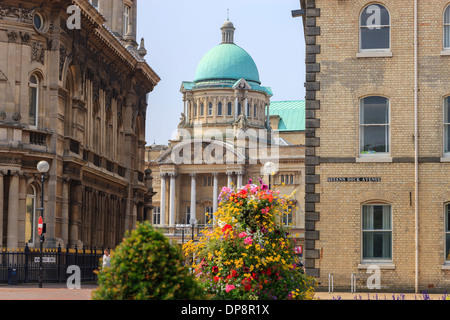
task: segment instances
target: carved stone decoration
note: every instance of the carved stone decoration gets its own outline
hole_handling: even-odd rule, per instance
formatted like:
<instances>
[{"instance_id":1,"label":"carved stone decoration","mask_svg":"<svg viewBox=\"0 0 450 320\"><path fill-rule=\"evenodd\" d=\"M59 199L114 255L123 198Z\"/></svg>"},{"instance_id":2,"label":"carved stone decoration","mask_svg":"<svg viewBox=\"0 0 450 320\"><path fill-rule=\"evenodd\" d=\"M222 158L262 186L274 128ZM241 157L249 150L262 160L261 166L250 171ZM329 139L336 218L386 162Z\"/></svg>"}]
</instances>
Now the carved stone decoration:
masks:
<instances>
[{"instance_id":1,"label":"carved stone decoration","mask_svg":"<svg viewBox=\"0 0 450 320\"><path fill-rule=\"evenodd\" d=\"M238 118L233 122L233 127L236 129L241 129L244 131L246 131L248 128L248 121L247 117L243 114L240 114Z\"/></svg>"},{"instance_id":2,"label":"carved stone decoration","mask_svg":"<svg viewBox=\"0 0 450 320\"><path fill-rule=\"evenodd\" d=\"M21 119L21 114L19 112L15 112L12 116L12 119L17 122L19 122Z\"/></svg>"},{"instance_id":3,"label":"carved stone decoration","mask_svg":"<svg viewBox=\"0 0 450 320\"><path fill-rule=\"evenodd\" d=\"M181 113L181 116L180 121L178 125L178 128L182 128L186 127L186 117L184 113Z\"/></svg>"},{"instance_id":4,"label":"carved stone decoration","mask_svg":"<svg viewBox=\"0 0 450 320\"><path fill-rule=\"evenodd\" d=\"M22 44L28 45L30 41L31 37L31 34L29 33L20 31L19 34L20 32L21 41L22 39Z\"/></svg>"},{"instance_id":5,"label":"carved stone decoration","mask_svg":"<svg viewBox=\"0 0 450 320\"><path fill-rule=\"evenodd\" d=\"M17 7L13 7L0 4L0 19L11 18L15 19L16 21L28 23L32 23L33 21L33 17L36 9L26 9Z\"/></svg>"},{"instance_id":6,"label":"carved stone decoration","mask_svg":"<svg viewBox=\"0 0 450 320\"><path fill-rule=\"evenodd\" d=\"M7 30L8 42L13 42L15 43L18 37L18 33L16 31L12 30L8 31Z\"/></svg>"},{"instance_id":7,"label":"carved stone decoration","mask_svg":"<svg viewBox=\"0 0 450 320\"><path fill-rule=\"evenodd\" d=\"M63 70L67 55L67 48L60 46L60 53L59 70L59 78L61 81L62 77Z\"/></svg>"},{"instance_id":8,"label":"carved stone decoration","mask_svg":"<svg viewBox=\"0 0 450 320\"><path fill-rule=\"evenodd\" d=\"M32 47L31 61L36 61L42 64L44 64L44 47L43 43L39 42L35 41L37 42L33 42Z\"/></svg>"}]
</instances>

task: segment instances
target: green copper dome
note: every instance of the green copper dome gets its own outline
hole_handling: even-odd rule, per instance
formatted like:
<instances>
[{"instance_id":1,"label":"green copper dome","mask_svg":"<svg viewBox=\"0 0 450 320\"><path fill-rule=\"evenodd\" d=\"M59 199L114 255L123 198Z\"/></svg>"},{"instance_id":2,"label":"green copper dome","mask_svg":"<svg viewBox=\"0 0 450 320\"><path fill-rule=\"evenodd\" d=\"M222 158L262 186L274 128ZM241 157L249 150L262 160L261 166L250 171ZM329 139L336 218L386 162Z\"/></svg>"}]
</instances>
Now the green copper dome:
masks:
<instances>
[{"instance_id":1,"label":"green copper dome","mask_svg":"<svg viewBox=\"0 0 450 320\"><path fill-rule=\"evenodd\" d=\"M233 43L222 43L208 51L201 60L197 68L194 81L195 83L207 81L222 80L238 80L242 78L248 81L253 81L260 84L259 73L256 65L251 56L243 49Z\"/></svg>"}]
</instances>

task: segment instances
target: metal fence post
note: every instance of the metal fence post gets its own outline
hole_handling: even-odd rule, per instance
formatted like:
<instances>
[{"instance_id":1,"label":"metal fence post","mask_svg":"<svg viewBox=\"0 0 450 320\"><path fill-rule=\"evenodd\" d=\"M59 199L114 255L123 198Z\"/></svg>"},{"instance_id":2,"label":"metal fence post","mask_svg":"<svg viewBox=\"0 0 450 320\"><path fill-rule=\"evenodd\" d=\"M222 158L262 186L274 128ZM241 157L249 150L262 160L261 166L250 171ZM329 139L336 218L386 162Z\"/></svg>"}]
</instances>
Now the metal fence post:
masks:
<instances>
[{"instance_id":1,"label":"metal fence post","mask_svg":"<svg viewBox=\"0 0 450 320\"><path fill-rule=\"evenodd\" d=\"M28 266L29 250L28 243L26 243L25 246L24 255L25 253L25 258L24 275L24 282L27 283L29 282L28 273Z\"/></svg>"}]
</instances>

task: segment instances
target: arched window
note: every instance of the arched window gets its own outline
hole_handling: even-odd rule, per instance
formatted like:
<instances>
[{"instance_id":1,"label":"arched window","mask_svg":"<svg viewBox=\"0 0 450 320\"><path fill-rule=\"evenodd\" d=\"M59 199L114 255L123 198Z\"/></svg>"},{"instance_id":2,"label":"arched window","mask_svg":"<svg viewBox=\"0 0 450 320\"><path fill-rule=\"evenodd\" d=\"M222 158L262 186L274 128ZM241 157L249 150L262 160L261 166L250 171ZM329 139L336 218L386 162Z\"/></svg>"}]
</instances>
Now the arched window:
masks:
<instances>
[{"instance_id":1,"label":"arched window","mask_svg":"<svg viewBox=\"0 0 450 320\"><path fill-rule=\"evenodd\" d=\"M249 117L250 117L250 104L247 103L246 112L246 116Z\"/></svg>"},{"instance_id":2,"label":"arched window","mask_svg":"<svg viewBox=\"0 0 450 320\"><path fill-rule=\"evenodd\" d=\"M194 104L194 117L197 117L197 104Z\"/></svg>"},{"instance_id":3,"label":"arched window","mask_svg":"<svg viewBox=\"0 0 450 320\"><path fill-rule=\"evenodd\" d=\"M202 102L200 105L200 116L203 116L204 114L204 105Z\"/></svg>"},{"instance_id":4,"label":"arched window","mask_svg":"<svg viewBox=\"0 0 450 320\"><path fill-rule=\"evenodd\" d=\"M254 113L253 111L254 115L254 118L257 118L257 106L258 105L254 104L254 111L253 109Z\"/></svg>"},{"instance_id":5,"label":"arched window","mask_svg":"<svg viewBox=\"0 0 450 320\"><path fill-rule=\"evenodd\" d=\"M222 102L219 102L218 105L217 111L217 115L222 115Z\"/></svg>"},{"instance_id":6,"label":"arched window","mask_svg":"<svg viewBox=\"0 0 450 320\"><path fill-rule=\"evenodd\" d=\"M232 103L230 102L228 102L227 107L227 115L230 116L232 115Z\"/></svg>"},{"instance_id":7,"label":"arched window","mask_svg":"<svg viewBox=\"0 0 450 320\"><path fill-rule=\"evenodd\" d=\"M26 205L25 220L25 240L29 245L33 245L35 236L36 206L36 189L31 184L27 189Z\"/></svg>"},{"instance_id":8,"label":"arched window","mask_svg":"<svg viewBox=\"0 0 450 320\"><path fill-rule=\"evenodd\" d=\"M28 120L28 124L32 127L37 127L38 123L39 98L39 84L37 76L36 77L33 73L30 78L29 85L29 105Z\"/></svg>"},{"instance_id":9,"label":"arched window","mask_svg":"<svg viewBox=\"0 0 450 320\"><path fill-rule=\"evenodd\" d=\"M443 43L444 49L450 49L450 4L446 9L444 13L444 22L443 24L444 28L443 33L444 31L444 45Z\"/></svg>"},{"instance_id":10,"label":"arched window","mask_svg":"<svg viewBox=\"0 0 450 320\"><path fill-rule=\"evenodd\" d=\"M371 4L363 9L360 16L360 51L385 51L390 49L390 16L388 10L383 6L379 4Z\"/></svg>"},{"instance_id":11,"label":"arched window","mask_svg":"<svg viewBox=\"0 0 450 320\"><path fill-rule=\"evenodd\" d=\"M239 116L242 112L242 107L241 103L238 103L238 114Z\"/></svg>"},{"instance_id":12,"label":"arched window","mask_svg":"<svg viewBox=\"0 0 450 320\"><path fill-rule=\"evenodd\" d=\"M385 204L371 204L367 205L362 205L362 260L392 260L392 210L391 205Z\"/></svg>"},{"instance_id":13,"label":"arched window","mask_svg":"<svg viewBox=\"0 0 450 320\"><path fill-rule=\"evenodd\" d=\"M378 96L372 96L361 99L360 106L360 154L366 154L389 153L389 101L387 98Z\"/></svg>"}]
</instances>

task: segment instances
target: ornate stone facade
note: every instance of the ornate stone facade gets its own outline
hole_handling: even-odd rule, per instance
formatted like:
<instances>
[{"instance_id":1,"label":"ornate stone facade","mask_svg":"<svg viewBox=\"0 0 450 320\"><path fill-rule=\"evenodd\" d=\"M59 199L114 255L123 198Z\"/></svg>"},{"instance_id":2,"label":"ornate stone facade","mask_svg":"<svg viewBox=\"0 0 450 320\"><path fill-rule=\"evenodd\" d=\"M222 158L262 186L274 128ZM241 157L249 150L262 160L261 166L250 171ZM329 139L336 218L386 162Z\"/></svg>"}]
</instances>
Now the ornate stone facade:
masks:
<instances>
[{"instance_id":1,"label":"ornate stone facade","mask_svg":"<svg viewBox=\"0 0 450 320\"><path fill-rule=\"evenodd\" d=\"M180 231L172 228L177 225L189 225L194 217L196 225L207 225L215 222L214 215L218 207L218 196L223 186L241 187L251 178L255 180L261 178L272 186L276 185L282 194L290 194L296 190L292 203L292 210L286 217L285 223L290 225L292 234L297 238L299 244L303 244L304 224L304 130L288 130L282 133L277 131L280 120L279 116L270 112L271 89L261 85L257 69L251 57L242 49L233 43L234 26L230 21L226 21L221 29L223 42L205 54L197 69L194 81L182 83L181 90L184 104L178 129L178 137L170 141L169 146L157 145L149 146L146 153L147 165L152 171L155 191L159 193L154 197L153 224L170 229L168 236ZM265 164L273 161L275 170L269 174L264 169Z\"/></svg>"},{"instance_id":2,"label":"ornate stone facade","mask_svg":"<svg viewBox=\"0 0 450 320\"><path fill-rule=\"evenodd\" d=\"M41 177L36 168L38 161L45 160L51 165L44 182L44 221L46 225L45 246L52 247L58 244L113 247L121 241L125 230L133 228L136 222L144 219L151 206L152 193L150 176L145 173L144 155L145 141L146 95L154 89L160 79L139 53L134 31L136 24L136 1L98 1L100 13L86 0L32 1L5 1L0 2L0 247L23 247L26 242L31 246L39 246L37 227L41 196ZM81 29L69 29L66 22L70 15L65 11L73 3L81 9ZM128 5L129 31L125 35L122 28L116 27L119 12L123 12Z\"/></svg>"}]
</instances>

